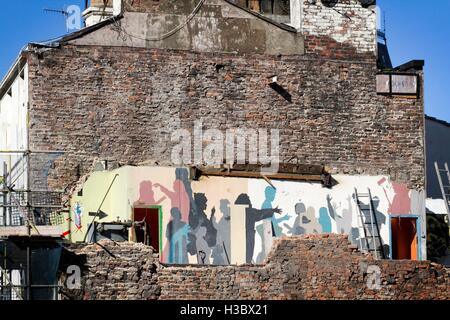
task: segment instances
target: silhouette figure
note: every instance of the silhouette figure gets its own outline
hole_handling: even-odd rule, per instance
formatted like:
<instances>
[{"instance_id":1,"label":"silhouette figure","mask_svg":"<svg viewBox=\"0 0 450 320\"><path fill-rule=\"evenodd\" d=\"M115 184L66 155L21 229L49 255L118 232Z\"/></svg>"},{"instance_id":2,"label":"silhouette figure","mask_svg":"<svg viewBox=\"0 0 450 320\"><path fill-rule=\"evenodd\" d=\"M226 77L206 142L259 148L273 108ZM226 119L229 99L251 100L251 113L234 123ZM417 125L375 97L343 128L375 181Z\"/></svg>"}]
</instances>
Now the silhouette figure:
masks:
<instances>
[{"instance_id":1,"label":"silhouette figure","mask_svg":"<svg viewBox=\"0 0 450 320\"><path fill-rule=\"evenodd\" d=\"M209 246L212 247L216 245L217 231L214 227L212 223L208 218L205 212L207 208L207 199L204 193L194 193L194 201L196 205L197 213L195 217L190 220L190 224L191 228L195 229L198 227L206 227L206 232L205 239ZM211 218L213 218L215 213L215 208L212 208Z\"/></svg>"},{"instance_id":2,"label":"silhouette figure","mask_svg":"<svg viewBox=\"0 0 450 320\"><path fill-rule=\"evenodd\" d=\"M324 233L331 233L332 231L331 219L330 219L327 208L322 207L319 211L319 224L321 225L323 234Z\"/></svg>"},{"instance_id":3,"label":"silhouette figure","mask_svg":"<svg viewBox=\"0 0 450 320\"><path fill-rule=\"evenodd\" d=\"M253 208L250 200L247 194L240 194L235 202L236 205L244 205L248 206L246 209L246 257L246 262L251 264L254 251L255 233L255 223L264 219L272 217L274 213L281 213L281 210L277 208L273 209L262 209L260 210Z\"/></svg>"},{"instance_id":4,"label":"silhouette figure","mask_svg":"<svg viewBox=\"0 0 450 320\"><path fill-rule=\"evenodd\" d=\"M171 208L175 207L179 209L181 213L182 221L188 221L189 214L190 204L189 198L184 185L183 181L179 180L175 180L173 183L173 192L157 182L153 185L158 188L170 199L171 203Z\"/></svg>"},{"instance_id":5,"label":"silhouette figure","mask_svg":"<svg viewBox=\"0 0 450 320\"><path fill-rule=\"evenodd\" d=\"M215 215L211 215L211 220L214 226L217 231L216 246L214 251L213 249L213 264L223 264L227 263L231 253L231 243L230 239L231 229L230 231L231 223L230 208L229 206L230 202L226 199L221 199L220 202L220 209L222 216L218 223L216 221Z\"/></svg>"},{"instance_id":6,"label":"silhouette figure","mask_svg":"<svg viewBox=\"0 0 450 320\"><path fill-rule=\"evenodd\" d=\"M171 208L171 219L167 226L166 233L166 237L169 243L169 247L168 262L173 263L184 264L188 262L187 251L186 252L187 235L189 230L189 226L181 220L181 214L178 208Z\"/></svg>"},{"instance_id":7,"label":"silhouette figure","mask_svg":"<svg viewBox=\"0 0 450 320\"><path fill-rule=\"evenodd\" d=\"M147 180L148 181L143 181L140 183L139 194L139 200L135 201L134 205L157 205L159 204L167 198L163 197L157 201L155 200L154 196L155 196L152 182ZM159 184L155 184L155 186L157 185Z\"/></svg>"},{"instance_id":8,"label":"silhouette figure","mask_svg":"<svg viewBox=\"0 0 450 320\"><path fill-rule=\"evenodd\" d=\"M301 202L300 202L295 205L295 212L297 216L292 227L287 224L284 224L290 234L295 236L305 234L306 232L305 228L303 228L302 223L302 216L305 212L306 214L306 209L305 205Z\"/></svg>"},{"instance_id":9,"label":"silhouette figure","mask_svg":"<svg viewBox=\"0 0 450 320\"><path fill-rule=\"evenodd\" d=\"M282 228L278 225L284 221L289 220L290 216L286 214L286 215L280 218L276 218L274 214L271 218L263 219L271 222L271 229L272 236L278 237L282 235ZM261 224L256 227L256 230L261 240L262 246L262 250L258 255L256 259L256 263L262 263L265 257L266 251L270 248L266 248L272 244L270 243L266 243L264 235L264 224ZM262 205L261 209L272 209L272 204L275 198L276 194L276 189L271 186L267 186L265 190L265 199Z\"/></svg>"},{"instance_id":10,"label":"silhouette figure","mask_svg":"<svg viewBox=\"0 0 450 320\"><path fill-rule=\"evenodd\" d=\"M199 257L198 262L202 264L210 264L209 255L210 257L211 250L205 238L207 231L206 227L200 226L196 234L196 246L199 253Z\"/></svg>"},{"instance_id":11,"label":"silhouette figure","mask_svg":"<svg viewBox=\"0 0 450 320\"><path fill-rule=\"evenodd\" d=\"M382 187L385 194L387 200L389 204L388 213L393 214L411 214L411 199L409 193L410 191L406 185L401 184L393 182L390 184L388 179L383 178L377 183ZM392 199L389 198L387 191L392 189L394 195Z\"/></svg>"}]
</instances>

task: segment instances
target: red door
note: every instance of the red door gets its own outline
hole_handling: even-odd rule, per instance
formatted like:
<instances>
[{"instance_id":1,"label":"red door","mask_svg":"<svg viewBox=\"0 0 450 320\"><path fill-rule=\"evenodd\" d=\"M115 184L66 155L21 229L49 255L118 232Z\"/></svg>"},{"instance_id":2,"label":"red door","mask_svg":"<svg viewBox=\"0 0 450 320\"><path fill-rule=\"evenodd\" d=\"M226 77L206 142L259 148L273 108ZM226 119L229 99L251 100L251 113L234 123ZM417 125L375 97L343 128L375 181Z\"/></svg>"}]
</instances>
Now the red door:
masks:
<instances>
[{"instance_id":1,"label":"red door","mask_svg":"<svg viewBox=\"0 0 450 320\"><path fill-rule=\"evenodd\" d=\"M134 222L139 222L144 221L145 224L139 227L135 227L136 241L154 247L155 252L159 253L159 209L155 208L134 208Z\"/></svg>"},{"instance_id":2,"label":"red door","mask_svg":"<svg viewBox=\"0 0 450 320\"><path fill-rule=\"evenodd\" d=\"M418 256L417 254L418 250L417 241L417 218L412 218L395 217L391 218L392 238L392 258L395 259L401 260L405 259L410 260L417 260Z\"/></svg>"}]
</instances>

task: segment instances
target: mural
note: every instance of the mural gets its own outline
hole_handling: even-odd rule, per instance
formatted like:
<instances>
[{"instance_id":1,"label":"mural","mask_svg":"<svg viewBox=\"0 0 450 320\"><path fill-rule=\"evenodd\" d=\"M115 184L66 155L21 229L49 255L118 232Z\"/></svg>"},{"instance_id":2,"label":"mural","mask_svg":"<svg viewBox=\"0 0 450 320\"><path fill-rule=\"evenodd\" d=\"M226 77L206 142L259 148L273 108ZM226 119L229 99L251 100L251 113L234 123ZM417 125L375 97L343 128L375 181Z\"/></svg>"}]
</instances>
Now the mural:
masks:
<instances>
[{"instance_id":1,"label":"mural","mask_svg":"<svg viewBox=\"0 0 450 320\"><path fill-rule=\"evenodd\" d=\"M109 214L107 219L122 218L126 221L132 219L134 207L160 207L162 211L161 239L162 243L161 261L166 263L181 264L205 264L224 265L232 263L263 263L272 246L273 239L277 237L319 233L334 233L347 234L354 244L360 245L363 233L354 196L354 188L364 192L369 188L373 197L373 206L386 252L389 252L389 214L410 214L412 203L420 201L416 198L422 194L408 190L406 186L390 182L387 177L343 176L334 177L340 183L331 189L323 188L320 184L274 180L270 186L264 179L204 177L197 181L189 181L189 173L187 168L123 167L112 172L100 174L96 178L96 173L87 181L81 197L74 196L72 213L75 224L80 226L90 223L85 217L77 213L81 205L89 211L91 206L95 208L95 203L90 197L98 199L99 189L106 189L111 175L118 172L120 181L114 186L103 211Z\"/></svg>"},{"instance_id":2,"label":"mural","mask_svg":"<svg viewBox=\"0 0 450 320\"><path fill-rule=\"evenodd\" d=\"M73 210L74 214L74 219L75 223L76 231L80 231L82 228L82 224L81 219L83 211L79 202L78 201L75 205Z\"/></svg>"},{"instance_id":3,"label":"mural","mask_svg":"<svg viewBox=\"0 0 450 320\"><path fill-rule=\"evenodd\" d=\"M213 251L213 264L217 265L230 264L231 244L230 236L231 234L231 223L230 225L231 215L230 202L226 199L222 199L220 202L220 211L222 215L218 223L215 216L216 215L212 215L211 220L217 232L216 245Z\"/></svg>"}]
</instances>

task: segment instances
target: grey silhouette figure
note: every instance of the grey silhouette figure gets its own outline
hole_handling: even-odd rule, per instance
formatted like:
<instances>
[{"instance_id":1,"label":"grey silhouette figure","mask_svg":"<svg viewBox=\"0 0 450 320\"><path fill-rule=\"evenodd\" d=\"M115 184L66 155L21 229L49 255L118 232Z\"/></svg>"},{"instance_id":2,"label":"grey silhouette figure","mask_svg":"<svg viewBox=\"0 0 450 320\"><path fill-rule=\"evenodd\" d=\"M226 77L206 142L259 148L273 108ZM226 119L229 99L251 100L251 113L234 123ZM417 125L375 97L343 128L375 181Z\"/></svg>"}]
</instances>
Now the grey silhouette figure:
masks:
<instances>
[{"instance_id":1,"label":"grey silhouette figure","mask_svg":"<svg viewBox=\"0 0 450 320\"><path fill-rule=\"evenodd\" d=\"M209 255L210 257L211 250L206 241L205 238L207 231L206 227L201 227L200 226L196 234L196 246L199 253L199 257L198 262L202 264L210 264Z\"/></svg>"},{"instance_id":2,"label":"grey silhouette figure","mask_svg":"<svg viewBox=\"0 0 450 320\"><path fill-rule=\"evenodd\" d=\"M222 216L218 223L216 220L215 214L211 215L211 221L217 231L216 246L213 252L213 264L227 264L230 256L231 248L230 233L231 235L231 223L230 208L229 206L230 202L226 199L221 199L220 202L220 209ZM215 208L213 212L215 213Z\"/></svg>"},{"instance_id":3,"label":"grey silhouette figure","mask_svg":"<svg viewBox=\"0 0 450 320\"><path fill-rule=\"evenodd\" d=\"M196 206L197 214L195 218L190 221L191 228L195 229L198 227L206 227L206 232L205 239L209 246L210 247L214 247L216 244L217 231L211 221L207 216L205 212L207 208L207 198L204 193L194 193L194 199ZM215 208L212 209L211 218L214 218Z\"/></svg>"},{"instance_id":4,"label":"grey silhouette figure","mask_svg":"<svg viewBox=\"0 0 450 320\"><path fill-rule=\"evenodd\" d=\"M292 235L301 235L306 233L306 231L303 227L302 225L306 222L308 221L304 221L304 218L308 219L302 215L306 213L306 209L305 205L301 202L300 202L295 205L295 212L297 216L292 227L287 224L283 224L288 230L288 232Z\"/></svg>"},{"instance_id":5,"label":"grey silhouette figure","mask_svg":"<svg viewBox=\"0 0 450 320\"><path fill-rule=\"evenodd\" d=\"M273 209L257 209L253 208L250 200L247 194L240 194L235 202L236 205L247 205L246 212L246 262L251 264L254 251L255 233L255 223L264 219L272 217L274 213L281 213L281 209L277 208Z\"/></svg>"}]
</instances>

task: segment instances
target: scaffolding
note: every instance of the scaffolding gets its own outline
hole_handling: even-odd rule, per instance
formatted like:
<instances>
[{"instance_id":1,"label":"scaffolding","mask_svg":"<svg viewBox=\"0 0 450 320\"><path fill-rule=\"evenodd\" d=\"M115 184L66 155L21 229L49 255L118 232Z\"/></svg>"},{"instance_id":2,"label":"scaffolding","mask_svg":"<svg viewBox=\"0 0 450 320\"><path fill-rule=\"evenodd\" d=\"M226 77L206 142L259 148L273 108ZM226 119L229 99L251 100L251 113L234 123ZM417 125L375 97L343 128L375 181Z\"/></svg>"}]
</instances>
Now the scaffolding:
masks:
<instances>
[{"instance_id":1,"label":"scaffolding","mask_svg":"<svg viewBox=\"0 0 450 320\"><path fill-rule=\"evenodd\" d=\"M47 171L48 163L54 161L56 155L60 155L64 152L58 151L4 150L0 150L0 156L3 173L0 177L0 300L27 300L43 298L48 299L57 299L58 287L53 280L43 281L38 279L41 272L37 269L43 264L36 261L37 255L42 262L50 259L52 254L51 247L61 239L60 235L41 234L39 226L58 226L64 223L64 212L67 211L62 201L63 192L36 188L39 174L43 179L47 179Z\"/></svg>"},{"instance_id":2,"label":"scaffolding","mask_svg":"<svg viewBox=\"0 0 450 320\"><path fill-rule=\"evenodd\" d=\"M1 150L0 156L9 155L14 155L18 156L16 162L9 165L3 160L3 176L1 177L0 196L0 227L15 226L26 226L29 230L28 235L31 235L31 230L37 226L44 226L59 225L63 223L63 215L64 207L62 201L63 191L54 191L33 188L32 172L39 172L40 168L33 168L31 164L32 157L36 155L58 155L63 153L59 151L7 151ZM38 163L35 167L39 167ZM19 187L15 186L19 183Z\"/></svg>"}]
</instances>

